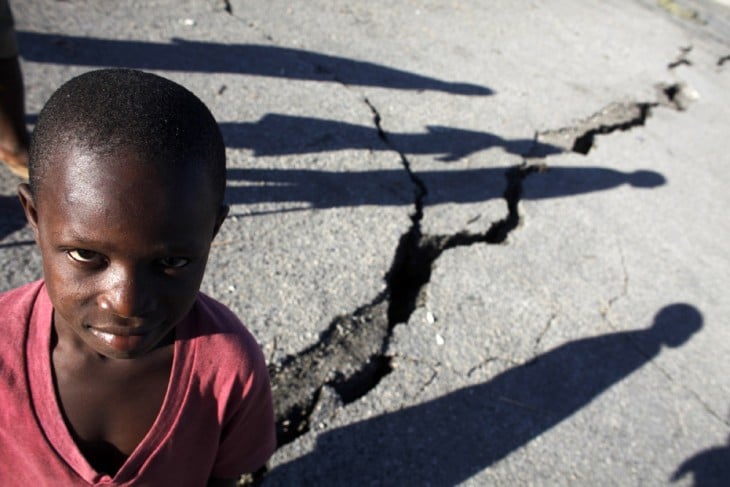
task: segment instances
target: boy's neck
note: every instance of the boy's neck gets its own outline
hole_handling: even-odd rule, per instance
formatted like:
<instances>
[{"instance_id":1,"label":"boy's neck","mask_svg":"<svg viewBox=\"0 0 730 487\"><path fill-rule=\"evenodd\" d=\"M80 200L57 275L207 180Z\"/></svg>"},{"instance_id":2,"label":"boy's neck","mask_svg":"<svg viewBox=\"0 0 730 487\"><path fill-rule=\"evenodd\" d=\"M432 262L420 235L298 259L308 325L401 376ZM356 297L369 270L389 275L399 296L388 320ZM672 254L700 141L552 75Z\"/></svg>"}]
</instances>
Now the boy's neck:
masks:
<instances>
[{"instance_id":1,"label":"boy's neck","mask_svg":"<svg viewBox=\"0 0 730 487\"><path fill-rule=\"evenodd\" d=\"M95 470L113 476L146 435L154 423L162 406L168 387L174 355L174 333L153 351L140 357L129 359L116 359L106 357L89 348L70 330L58 325L54 317L52 329L51 360L57 401L70 434L80 451Z\"/></svg>"}]
</instances>

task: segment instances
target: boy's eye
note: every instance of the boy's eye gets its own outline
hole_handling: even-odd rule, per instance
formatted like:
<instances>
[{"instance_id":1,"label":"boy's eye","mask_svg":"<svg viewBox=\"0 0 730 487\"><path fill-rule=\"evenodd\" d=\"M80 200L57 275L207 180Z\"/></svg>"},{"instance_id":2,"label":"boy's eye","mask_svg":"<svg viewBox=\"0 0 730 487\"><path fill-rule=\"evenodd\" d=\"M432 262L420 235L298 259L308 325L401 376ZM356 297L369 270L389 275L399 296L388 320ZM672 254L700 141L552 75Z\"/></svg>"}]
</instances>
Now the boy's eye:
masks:
<instances>
[{"instance_id":1,"label":"boy's eye","mask_svg":"<svg viewBox=\"0 0 730 487\"><path fill-rule=\"evenodd\" d=\"M89 263L94 261L99 258L100 254L93 251L82 249L75 249L73 250L67 251L67 254L72 260L83 263Z\"/></svg>"},{"instance_id":2,"label":"boy's eye","mask_svg":"<svg viewBox=\"0 0 730 487\"><path fill-rule=\"evenodd\" d=\"M167 257L160 259L160 263L163 267L168 268L181 268L185 266L189 263L189 259L180 257Z\"/></svg>"}]
</instances>

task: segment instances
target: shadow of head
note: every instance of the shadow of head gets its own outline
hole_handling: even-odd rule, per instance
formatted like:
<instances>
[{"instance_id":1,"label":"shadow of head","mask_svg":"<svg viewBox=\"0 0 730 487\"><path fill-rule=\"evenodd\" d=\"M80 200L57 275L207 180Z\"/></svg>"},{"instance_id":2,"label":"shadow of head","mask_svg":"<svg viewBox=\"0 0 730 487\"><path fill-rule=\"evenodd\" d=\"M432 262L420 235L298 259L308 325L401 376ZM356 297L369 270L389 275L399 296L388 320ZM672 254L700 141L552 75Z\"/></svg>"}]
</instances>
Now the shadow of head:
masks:
<instances>
[{"instance_id":1,"label":"shadow of head","mask_svg":"<svg viewBox=\"0 0 730 487\"><path fill-rule=\"evenodd\" d=\"M631 186L642 188L652 188L666 184L667 180L663 175L655 171L643 170L638 170L628 175L628 181Z\"/></svg>"},{"instance_id":2,"label":"shadow of head","mask_svg":"<svg viewBox=\"0 0 730 487\"><path fill-rule=\"evenodd\" d=\"M654 319L654 323L650 331L657 341L674 348L682 345L688 341L691 336L702 328L703 324L703 318L701 313L693 306L683 303L675 303L662 308L656 315Z\"/></svg>"},{"instance_id":3,"label":"shadow of head","mask_svg":"<svg viewBox=\"0 0 730 487\"><path fill-rule=\"evenodd\" d=\"M688 459L675 471L670 479L673 482L677 482L691 472L694 479L694 485L699 487L722 486L726 486L730 477L730 436L726 444L713 447L700 452Z\"/></svg>"}]
</instances>

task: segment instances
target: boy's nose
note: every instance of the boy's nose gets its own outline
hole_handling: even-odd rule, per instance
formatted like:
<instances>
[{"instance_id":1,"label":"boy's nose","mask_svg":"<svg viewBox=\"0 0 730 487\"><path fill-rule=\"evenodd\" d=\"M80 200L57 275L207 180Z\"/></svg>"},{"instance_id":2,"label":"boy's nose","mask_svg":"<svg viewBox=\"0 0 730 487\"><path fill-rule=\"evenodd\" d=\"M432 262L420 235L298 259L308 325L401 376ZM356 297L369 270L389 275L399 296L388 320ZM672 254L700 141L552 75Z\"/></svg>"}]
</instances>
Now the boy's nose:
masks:
<instances>
[{"instance_id":1,"label":"boy's nose","mask_svg":"<svg viewBox=\"0 0 730 487\"><path fill-rule=\"evenodd\" d=\"M123 318L130 318L143 317L155 310L155 302L152 290L143 272L136 270L119 270L110 278L106 289L99 297L98 303L101 308Z\"/></svg>"}]
</instances>

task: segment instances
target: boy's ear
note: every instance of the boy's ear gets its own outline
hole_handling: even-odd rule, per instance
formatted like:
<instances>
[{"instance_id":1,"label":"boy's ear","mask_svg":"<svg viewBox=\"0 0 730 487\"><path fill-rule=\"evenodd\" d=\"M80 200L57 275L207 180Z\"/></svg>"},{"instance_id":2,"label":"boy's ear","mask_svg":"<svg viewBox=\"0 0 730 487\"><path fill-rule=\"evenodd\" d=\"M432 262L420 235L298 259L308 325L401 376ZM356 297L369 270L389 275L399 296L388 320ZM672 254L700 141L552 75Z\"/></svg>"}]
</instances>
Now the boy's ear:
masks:
<instances>
[{"instance_id":1,"label":"boy's ear","mask_svg":"<svg viewBox=\"0 0 730 487\"><path fill-rule=\"evenodd\" d=\"M230 208L229 205L223 204L220 207L217 215L213 233L212 238L215 238L229 212Z\"/></svg>"},{"instance_id":2,"label":"boy's ear","mask_svg":"<svg viewBox=\"0 0 730 487\"><path fill-rule=\"evenodd\" d=\"M18 196L28 222L33 229L35 241L38 243L38 218L37 209L35 203L29 184L23 183L18 186Z\"/></svg>"}]
</instances>

